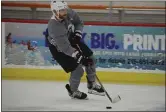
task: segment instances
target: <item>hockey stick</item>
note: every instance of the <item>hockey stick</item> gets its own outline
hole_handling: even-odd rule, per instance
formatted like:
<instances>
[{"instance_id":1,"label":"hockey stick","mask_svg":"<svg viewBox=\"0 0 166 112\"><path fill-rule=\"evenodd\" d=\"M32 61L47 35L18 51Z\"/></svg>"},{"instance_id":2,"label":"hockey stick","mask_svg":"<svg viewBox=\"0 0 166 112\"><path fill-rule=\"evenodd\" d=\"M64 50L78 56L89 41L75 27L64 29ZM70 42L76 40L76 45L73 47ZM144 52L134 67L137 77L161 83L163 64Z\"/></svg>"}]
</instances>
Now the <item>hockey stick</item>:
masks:
<instances>
[{"instance_id":1,"label":"hockey stick","mask_svg":"<svg viewBox=\"0 0 166 112\"><path fill-rule=\"evenodd\" d=\"M98 75L94 75L96 76L96 78L104 91L106 95L110 101L111 103L115 103L121 100L120 96L119 95L113 99L112 99L108 93L105 89L103 85L97 76ZM82 51L79 46L80 45L76 44L77 47L82 54Z\"/></svg>"},{"instance_id":2,"label":"hockey stick","mask_svg":"<svg viewBox=\"0 0 166 112\"><path fill-rule=\"evenodd\" d=\"M108 93L105 89L103 85L97 76L98 75L94 75L96 76L96 78L103 89L106 94L106 95L110 101L111 103L115 103L121 100L120 96L119 95L113 99L112 99Z\"/></svg>"},{"instance_id":3,"label":"hockey stick","mask_svg":"<svg viewBox=\"0 0 166 112\"><path fill-rule=\"evenodd\" d=\"M95 74L96 78L103 89L106 94L106 95L111 102L112 102L112 98L109 96L108 92L107 92L102 84L99 79L97 75L96 76Z\"/></svg>"}]
</instances>

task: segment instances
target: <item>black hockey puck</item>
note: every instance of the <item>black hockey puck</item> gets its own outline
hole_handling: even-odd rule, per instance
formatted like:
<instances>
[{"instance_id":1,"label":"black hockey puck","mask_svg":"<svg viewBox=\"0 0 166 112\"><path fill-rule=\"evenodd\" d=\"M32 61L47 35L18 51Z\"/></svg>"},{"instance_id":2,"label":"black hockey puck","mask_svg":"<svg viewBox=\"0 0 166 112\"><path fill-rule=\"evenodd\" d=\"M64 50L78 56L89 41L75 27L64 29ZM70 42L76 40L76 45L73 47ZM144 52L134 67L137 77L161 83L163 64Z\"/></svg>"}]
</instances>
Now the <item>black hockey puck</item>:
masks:
<instances>
[{"instance_id":1,"label":"black hockey puck","mask_svg":"<svg viewBox=\"0 0 166 112\"><path fill-rule=\"evenodd\" d=\"M107 106L106 109L112 109L112 107L111 106Z\"/></svg>"}]
</instances>

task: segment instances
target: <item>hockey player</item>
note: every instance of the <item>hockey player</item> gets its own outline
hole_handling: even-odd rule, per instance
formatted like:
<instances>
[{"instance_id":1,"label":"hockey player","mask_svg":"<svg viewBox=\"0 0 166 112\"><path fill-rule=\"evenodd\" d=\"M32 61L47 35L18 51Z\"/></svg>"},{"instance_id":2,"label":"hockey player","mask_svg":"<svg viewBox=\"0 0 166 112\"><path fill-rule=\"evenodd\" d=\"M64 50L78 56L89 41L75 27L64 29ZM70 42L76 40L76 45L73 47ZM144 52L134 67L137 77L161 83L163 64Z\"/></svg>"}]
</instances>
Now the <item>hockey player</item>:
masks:
<instances>
[{"instance_id":1,"label":"hockey player","mask_svg":"<svg viewBox=\"0 0 166 112\"><path fill-rule=\"evenodd\" d=\"M95 60L93 54L93 52L82 42L81 42L83 26L83 22L75 11L68 7L66 2L62 1L52 1L51 4L51 10L53 14L51 18L48 23L48 37L47 37L49 45L49 49L53 57L61 66L64 70L64 71L68 73L71 72L69 82L70 83L65 86L68 90L69 94L70 97L78 99L87 99L87 94L78 90L81 78L82 77L84 73L83 66L85 66L85 70L87 75L87 81L88 93L92 94L103 95L104 95L104 90L97 83L96 85L95 77L96 73L95 64Z\"/></svg>"}]
</instances>

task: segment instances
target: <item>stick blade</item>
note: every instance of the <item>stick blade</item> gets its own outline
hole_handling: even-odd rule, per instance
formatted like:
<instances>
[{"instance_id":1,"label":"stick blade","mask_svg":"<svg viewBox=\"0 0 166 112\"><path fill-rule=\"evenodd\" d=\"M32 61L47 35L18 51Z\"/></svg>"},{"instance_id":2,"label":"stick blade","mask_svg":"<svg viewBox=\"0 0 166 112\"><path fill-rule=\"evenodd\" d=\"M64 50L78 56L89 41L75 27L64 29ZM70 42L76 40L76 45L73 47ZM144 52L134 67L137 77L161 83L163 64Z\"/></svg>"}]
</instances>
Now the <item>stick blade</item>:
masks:
<instances>
[{"instance_id":1,"label":"stick blade","mask_svg":"<svg viewBox=\"0 0 166 112\"><path fill-rule=\"evenodd\" d=\"M113 99L112 102L112 103L116 103L120 101L121 99L121 97L119 95Z\"/></svg>"}]
</instances>

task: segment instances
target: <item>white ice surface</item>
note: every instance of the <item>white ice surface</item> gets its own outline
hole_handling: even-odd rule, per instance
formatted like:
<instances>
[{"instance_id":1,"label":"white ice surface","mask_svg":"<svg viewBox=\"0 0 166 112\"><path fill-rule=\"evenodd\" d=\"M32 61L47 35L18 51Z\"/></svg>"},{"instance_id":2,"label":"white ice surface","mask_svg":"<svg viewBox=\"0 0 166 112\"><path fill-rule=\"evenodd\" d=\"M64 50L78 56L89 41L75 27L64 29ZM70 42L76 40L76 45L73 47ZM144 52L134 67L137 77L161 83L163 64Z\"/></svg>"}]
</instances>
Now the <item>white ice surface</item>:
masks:
<instances>
[{"instance_id":1,"label":"white ice surface","mask_svg":"<svg viewBox=\"0 0 166 112\"><path fill-rule=\"evenodd\" d=\"M50 110L51 111L128 111L132 110L141 111L153 111L155 110L160 111L164 111L165 109L165 87L163 86L144 86L126 85L104 84L105 89L107 90L110 95L113 94L114 96L118 94L121 96L122 100L119 102L115 104L111 104L106 96L102 96L90 95L88 93L89 100L74 100L69 97L66 90L64 86L65 86L66 82L53 82L31 81L24 81L2 80L2 110L9 110L7 111L14 110L18 110L16 111L22 110L33 111L37 110L41 111L45 110L46 111ZM82 91L87 92L86 83L81 83L79 89ZM106 109L106 106L112 106L112 109Z\"/></svg>"}]
</instances>

